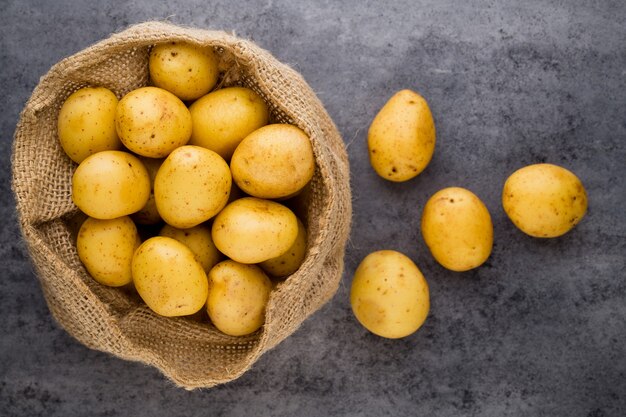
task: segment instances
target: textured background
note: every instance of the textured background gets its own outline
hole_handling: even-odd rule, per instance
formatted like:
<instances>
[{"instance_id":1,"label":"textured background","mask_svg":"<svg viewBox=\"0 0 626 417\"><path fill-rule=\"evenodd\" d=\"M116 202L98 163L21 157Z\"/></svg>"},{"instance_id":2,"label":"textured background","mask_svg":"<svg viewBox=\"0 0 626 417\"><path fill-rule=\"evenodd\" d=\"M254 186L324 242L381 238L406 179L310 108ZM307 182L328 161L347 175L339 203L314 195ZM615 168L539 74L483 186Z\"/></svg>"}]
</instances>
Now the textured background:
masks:
<instances>
[{"instance_id":1,"label":"textured background","mask_svg":"<svg viewBox=\"0 0 626 417\"><path fill-rule=\"evenodd\" d=\"M162 6L146 0L130 2L8 1L0 1L1 179L0 301L0 416L47 416L185 416L208 415L239 416L343 415L358 416L624 416L626 412L626 6L623 1L410 1L387 3L372 1L317 2L171 1ZM22 107L39 79L54 63L131 24L152 19L226 30L251 39L300 71L319 96L342 133L350 154L355 212L343 283L334 299L277 348L265 355L247 374L232 383L209 390L190 392L175 388L154 369L87 349L72 339L53 322L19 236L10 189L10 158L12 135ZM355 267L367 253L383 248L403 251L419 265L430 284L432 309L424 328L407 338L390 342L367 333L353 318L349 304L349 288ZM587 187L590 203L588 215L573 232L554 240L534 240L515 229L500 207L500 190L507 176L522 165L546 161L562 165L576 173ZM435 118L439 140L434 158L426 172L408 183L392 184L378 178L368 164L365 142L368 125L387 98L400 88L414 88L428 99ZM451 273L432 260L419 233L420 211L428 197L441 188L453 185L468 187L484 200L494 219L495 247L488 264L470 273Z\"/></svg>"}]
</instances>

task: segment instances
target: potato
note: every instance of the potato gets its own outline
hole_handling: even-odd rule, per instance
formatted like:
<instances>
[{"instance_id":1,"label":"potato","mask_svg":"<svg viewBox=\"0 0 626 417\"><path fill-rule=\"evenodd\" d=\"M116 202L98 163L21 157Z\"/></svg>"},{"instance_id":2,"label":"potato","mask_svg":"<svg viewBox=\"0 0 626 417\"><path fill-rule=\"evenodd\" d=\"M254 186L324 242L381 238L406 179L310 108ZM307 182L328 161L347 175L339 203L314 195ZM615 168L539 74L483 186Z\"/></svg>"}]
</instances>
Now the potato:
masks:
<instances>
[{"instance_id":1,"label":"potato","mask_svg":"<svg viewBox=\"0 0 626 417\"><path fill-rule=\"evenodd\" d=\"M150 225L159 223L162 219L157 209L154 194L154 180L158 171L164 159L158 159L143 157L139 158L146 168L149 176L151 188L149 198L145 206L140 210L132 215L131 218L138 224Z\"/></svg>"},{"instance_id":2,"label":"potato","mask_svg":"<svg viewBox=\"0 0 626 417\"><path fill-rule=\"evenodd\" d=\"M268 123L269 112L266 104L254 91L243 87L230 87L220 89L208 94L194 102L190 107L193 125L191 138L189 144L205 147L216 152L226 160L230 160L235 149L244 138L255 130Z\"/></svg>"},{"instance_id":3,"label":"potato","mask_svg":"<svg viewBox=\"0 0 626 417\"><path fill-rule=\"evenodd\" d=\"M298 232L297 218L290 209L278 203L251 197L246 197L234 201L225 207L216 217L213 222L212 229L213 241L219 251L235 261L246 264L259 263L281 255L288 251L295 242Z\"/></svg>"},{"instance_id":4,"label":"potato","mask_svg":"<svg viewBox=\"0 0 626 417\"><path fill-rule=\"evenodd\" d=\"M178 229L166 224L160 231L158 235L172 238L186 245L193 252L196 259L202 266L204 270L208 273L212 267L222 259L222 255L215 246L212 240L210 227L205 224L201 224L191 228L185 229Z\"/></svg>"},{"instance_id":5,"label":"potato","mask_svg":"<svg viewBox=\"0 0 626 417\"><path fill-rule=\"evenodd\" d=\"M530 236L544 238L558 237L566 233L579 223L586 213L588 200L585 189L579 178L567 169L551 164L537 164L524 167L516 171L506 180L502 194L502 204L507 215L518 228Z\"/></svg>"},{"instance_id":6,"label":"potato","mask_svg":"<svg viewBox=\"0 0 626 417\"><path fill-rule=\"evenodd\" d=\"M431 161L435 146L435 127L432 115L426 100L418 94L410 90L401 90L394 95L383 107L375 117L370 127L368 135L368 143L370 162L377 174L385 179L396 182L406 181L420 174Z\"/></svg>"},{"instance_id":7,"label":"potato","mask_svg":"<svg viewBox=\"0 0 626 417\"><path fill-rule=\"evenodd\" d=\"M91 217L99 219L111 219L131 214L143 208L147 202L150 195L150 179L146 169L138 158L126 152L120 151L103 151L87 157L78 167L74 173L72 180L72 198L77 207Z\"/></svg>"},{"instance_id":8,"label":"potato","mask_svg":"<svg viewBox=\"0 0 626 417\"><path fill-rule=\"evenodd\" d=\"M126 285L132 281L131 264L134 252L141 243L135 224L128 216L107 220L101 220L93 218L87 218L83 223L79 231L76 244L79 258L91 276L98 282L104 285L115 287Z\"/></svg>"},{"instance_id":9,"label":"potato","mask_svg":"<svg viewBox=\"0 0 626 417\"><path fill-rule=\"evenodd\" d=\"M231 260L226 260L213 267L209 274L209 293L207 301L207 311L212 322L222 332L232 336L240 336L252 333L259 329L264 323L266 306L272 287L271 281L258 266L241 264Z\"/></svg>"},{"instance_id":10,"label":"potato","mask_svg":"<svg viewBox=\"0 0 626 417\"><path fill-rule=\"evenodd\" d=\"M267 273L275 277L285 277L292 274L298 270L302 263L305 257L307 246L307 233L305 228L300 219L297 219L298 227L298 233L295 241L289 249L283 254L279 256L260 263L259 266Z\"/></svg>"},{"instance_id":11,"label":"potato","mask_svg":"<svg viewBox=\"0 0 626 417\"><path fill-rule=\"evenodd\" d=\"M421 272L415 264L406 256L399 252L391 250L381 250L370 254L364 258L355 272L351 288L350 300L353 312L358 321L371 332L379 336L392 339L405 337L417 331L425 321L428 314L430 305L428 285Z\"/></svg>"},{"instance_id":12,"label":"potato","mask_svg":"<svg viewBox=\"0 0 626 417\"><path fill-rule=\"evenodd\" d=\"M211 47L202 47L182 42L170 42L157 45L151 50L149 61L149 70L151 79L154 85L172 93L182 100L194 100L208 93L215 85L218 79L218 60Z\"/></svg>"},{"instance_id":13,"label":"potato","mask_svg":"<svg viewBox=\"0 0 626 417\"><path fill-rule=\"evenodd\" d=\"M234 180L242 191L252 196L270 199L280 198L292 196L302 189L312 178L315 168L315 161L311 143L307 135L300 129L294 126L285 124L273 124L258 129L246 137L236 149L232 157L230 166Z\"/></svg>"},{"instance_id":14,"label":"potato","mask_svg":"<svg viewBox=\"0 0 626 417\"><path fill-rule=\"evenodd\" d=\"M158 211L165 222L177 228L185 229L195 226L215 216L226 204L228 200L232 181L230 171L226 162L216 153L207 149L195 146L187 145L174 150L164 161L156 176L154 186L155 199Z\"/></svg>"},{"instance_id":15,"label":"potato","mask_svg":"<svg viewBox=\"0 0 626 417\"><path fill-rule=\"evenodd\" d=\"M115 127L115 113L118 100L114 93L102 87L82 88L69 96L61 108L58 118L58 134L61 146L65 152L74 162L79 163L92 154L106 150L117 150L122 148L122 144L118 137Z\"/></svg>"},{"instance_id":16,"label":"potato","mask_svg":"<svg viewBox=\"0 0 626 417\"><path fill-rule=\"evenodd\" d=\"M421 229L424 240L435 260L447 269L455 271L466 271L477 267L486 261L491 252L493 243L493 227L489 211L480 199L469 190L457 187L449 187L441 190L434 194L427 202L423 210L421 222Z\"/></svg>"},{"instance_id":17,"label":"potato","mask_svg":"<svg viewBox=\"0 0 626 417\"><path fill-rule=\"evenodd\" d=\"M177 148L186 144L191 136L192 123L189 111L182 101L173 94L163 89L155 87L144 87L132 91L121 99L116 110L116 126L117 132L123 144L131 151L140 155L152 158L164 158Z\"/></svg>"},{"instance_id":18,"label":"potato","mask_svg":"<svg viewBox=\"0 0 626 417\"><path fill-rule=\"evenodd\" d=\"M200 310L205 304L208 294L208 281L207 276L199 262L195 258L193 252L185 245L172 238L158 236L146 240L136 251L132 261L132 270L133 282L137 291L148 307L158 314L164 316L181 316L193 314Z\"/></svg>"}]
</instances>

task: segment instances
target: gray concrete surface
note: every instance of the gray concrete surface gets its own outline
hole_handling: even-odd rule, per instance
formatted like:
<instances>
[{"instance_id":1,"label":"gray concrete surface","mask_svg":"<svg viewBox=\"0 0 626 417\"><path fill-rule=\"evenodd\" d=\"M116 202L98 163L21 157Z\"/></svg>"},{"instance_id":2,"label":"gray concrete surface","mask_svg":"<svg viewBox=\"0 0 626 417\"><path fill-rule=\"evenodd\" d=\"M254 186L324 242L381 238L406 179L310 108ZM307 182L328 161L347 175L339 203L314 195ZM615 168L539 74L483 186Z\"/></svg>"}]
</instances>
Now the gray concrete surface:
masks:
<instances>
[{"instance_id":1,"label":"gray concrete surface","mask_svg":"<svg viewBox=\"0 0 626 417\"><path fill-rule=\"evenodd\" d=\"M0 306L0 416L407 416L626 416L626 4L622 1L412 1L394 2L270 1L255 4L241 1L97 2L7 0L0 2L1 170ZM154 369L88 349L69 337L51 318L19 236L10 188L10 157L12 136L20 111L38 80L55 62L128 25L154 18L207 28L226 29L253 40L300 71L320 97L342 133L350 154L354 203L353 228L342 285L334 299L240 379L210 390L190 392L175 388ZM355 267L368 252L385 248L403 251L419 265L430 283L433 307L424 328L406 339L390 341L368 334L353 318L349 304L349 288ZM522 165L544 161L560 164L574 171L587 187L590 204L588 215L574 231L559 239L535 240L513 228L500 206L500 190L507 176ZM400 88L414 88L428 99L436 120L438 143L433 162L421 176L407 183L393 185L378 178L368 164L365 142L369 122L388 97ZM469 188L482 198L494 217L495 248L487 264L471 273L451 273L434 263L417 228L422 208L429 195L451 184Z\"/></svg>"}]
</instances>

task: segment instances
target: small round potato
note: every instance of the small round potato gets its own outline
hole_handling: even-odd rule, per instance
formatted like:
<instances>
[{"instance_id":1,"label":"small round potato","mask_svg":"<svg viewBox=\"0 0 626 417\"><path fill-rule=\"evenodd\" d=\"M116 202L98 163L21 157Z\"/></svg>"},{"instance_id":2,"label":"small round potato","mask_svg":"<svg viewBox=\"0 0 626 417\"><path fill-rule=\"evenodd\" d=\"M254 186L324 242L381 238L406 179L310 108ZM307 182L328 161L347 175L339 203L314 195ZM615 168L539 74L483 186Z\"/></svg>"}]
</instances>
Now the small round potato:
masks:
<instances>
[{"instance_id":1,"label":"small round potato","mask_svg":"<svg viewBox=\"0 0 626 417\"><path fill-rule=\"evenodd\" d=\"M116 110L116 126L117 132L123 144L130 150L136 154L152 158L164 158L177 148L186 144L191 136L192 125L191 116L185 104L173 94L163 89L155 87L144 87L132 91L121 99Z\"/></svg>"},{"instance_id":2,"label":"small round potato","mask_svg":"<svg viewBox=\"0 0 626 417\"><path fill-rule=\"evenodd\" d=\"M131 218L138 224L150 225L158 223L162 220L160 215L158 212L154 196L154 180L159 169L164 160L144 157L140 157L140 159L146 168L149 175L151 187L149 199L144 207L140 210L132 215Z\"/></svg>"},{"instance_id":3,"label":"small round potato","mask_svg":"<svg viewBox=\"0 0 626 417\"><path fill-rule=\"evenodd\" d=\"M396 182L406 181L418 175L426 168L433 156L435 145L435 127L432 115L426 100L418 94L410 90L402 90L397 93L386 103L373 120L368 133L368 144L370 160L372 166L379 176L385 179Z\"/></svg>"},{"instance_id":4,"label":"small round potato","mask_svg":"<svg viewBox=\"0 0 626 417\"><path fill-rule=\"evenodd\" d=\"M208 295L208 281L207 276L199 262L197 262L192 251L185 245L172 238L158 236L146 240L136 251L132 261L132 272L134 285L144 302L156 313L167 317L189 315L197 312L204 306Z\"/></svg>"},{"instance_id":5,"label":"small round potato","mask_svg":"<svg viewBox=\"0 0 626 417\"><path fill-rule=\"evenodd\" d=\"M587 197L585 189L577 176L565 168L550 164L536 164L524 167L516 171L506 180L502 194L502 202L504 210L513 223L525 233L533 237L548 238L561 236L573 228L585 215L587 208Z\"/></svg>"},{"instance_id":6,"label":"small round potato","mask_svg":"<svg viewBox=\"0 0 626 417\"><path fill-rule=\"evenodd\" d=\"M286 124L273 124L258 129L243 139L233 154L231 161L231 168L234 180L245 193L260 198L274 199L292 196L302 189L312 178L315 168L315 161L312 146L309 138L302 130L295 126Z\"/></svg>"},{"instance_id":7,"label":"small round potato","mask_svg":"<svg viewBox=\"0 0 626 417\"><path fill-rule=\"evenodd\" d=\"M83 88L71 94L63 104L58 117L58 132L60 143L64 151L74 162L79 163L89 156L98 152L106 150L117 150L122 148L122 144L118 137L115 127L115 113L118 100L114 93L103 87Z\"/></svg>"},{"instance_id":8,"label":"small round potato","mask_svg":"<svg viewBox=\"0 0 626 417\"><path fill-rule=\"evenodd\" d=\"M183 100L194 100L208 93L215 85L219 76L218 65L218 60L211 47L202 47L182 42L169 42L157 45L152 49L149 60L149 68L150 76L154 85L167 90Z\"/></svg>"},{"instance_id":9,"label":"small round potato","mask_svg":"<svg viewBox=\"0 0 626 417\"><path fill-rule=\"evenodd\" d=\"M259 263L281 255L288 251L295 241L298 233L297 218L290 209L276 202L250 197L246 197L234 201L225 207L214 219L212 230L213 241L218 250L230 258L240 263L251 264Z\"/></svg>"},{"instance_id":10,"label":"small round potato","mask_svg":"<svg viewBox=\"0 0 626 417\"><path fill-rule=\"evenodd\" d=\"M411 259L399 252L388 250L381 250L370 254L364 258L355 272L351 288L350 300L353 312L357 319L366 329L379 336L392 339L405 337L417 331L425 321L429 311L430 305L428 285L421 272Z\"/></svg>"},{"instance_id":11,"label":"small round potato","mask_svg":"<svg viewBox=\"0 0 626 417\"><path fill-rule=\"evenodd\" d=\"M158 235L172 238L186 245L193 252L196 259L202 266L204 270L208 273L212 267L218 263L223 257L221 253L216 248L212 240L210 227L205 224L201 224L191 228L185 229L178 229L166 224L160 231Z\"/></svg>"},{"instance_id":12,"label":"small round potato","mask_svg":"<svg viewBox=\"0 0 626 417\"><path fill-rule=\"evenodd\" d=\"M104 285L115 287L126 285L132 281L131 262L135 251L141 243L135 224L127 215L113 219L105 220L89 218L82 224L77 237L77 249L79 258L91 276L98 282Z\"/></svg>"},{"instance_id":13,"label":"small round potato","mask_svg":"<svg viewBox=\"0 0 626 417\"><path fill-rule=\"evenodd\" d=\"M213 267L209 274L209 292L207 302L208 315L215 326L224 333L233 336L240 336L252 333L259 329L264 323L266 306L272 287L271 281L258 266L241 264L231 260L226 260Z\"/></svg>"},{"instance_id":14,"label":"small round potato","mask_svg":"<svg viewBox=\"0 0 626 417\"><path fill-rule=\"evenodd\" d=\"M421 229L424 240L436 261L446 268L453 271L466 271L477 267L484 263L490 256L493 244L493 227L489 211L480 199L469 190L457 187L449 187L441 190L434 194L427 202L423 210L421 222Z\"/></svg>"},{"instance_id":15,"label":"small round potato","mask_svg":"<svg viewBox=\"0 0 626 417\"><path fill-rule=\"evenodd\" d=\"M72 179L72 198L77 207L91 217L99 219L111 219L131 214L143 208L150 197L150 180L147 170L138 158L129 153L121 151L102 151L87 158L77 167Z\"/></svg>"},{"instance_id":16,"label":"small round potato","mask_svg":"<svg viewBox=\"0 0 626 417\"><path fill-rule=\"evenodd\" d=\"M232 181L228 165L217 153L204 148L187 145L174 150L163 163L156 176L154 186L155 199L158 211L165 222L177 228L184 229L198 225L216 215L226 204L228 200Z\"/></svg>"},{"instance_id":17,"label":"small round potato","mask_svg":"<svg viewBox=\"0 0 626 417\"><path fill-rule=\"evenodd\" d=\"M288 251L282 255L260 263L259 266L267 273L275 277L285 277L290 275L297 271L301 265L305 257L307 246L307 232L302 222L297 218L298 226L298 233L295 241Z\"/></svg>"},{"instance_id":18,"label":"small round potato","mask_svg":"<svg viewBox=\"0 0 626 417\"><path fill-rule=\"evenodd\" d=\"M194 102L190 107L193 125L192 133L189 144L205 147L216 152L226 160L230 160L235 149L244 138L255 130L268 123L269 112L266 104L254 91L243 87L230 87L220 89L208 94Z\"/></svg>"}]
</instances>

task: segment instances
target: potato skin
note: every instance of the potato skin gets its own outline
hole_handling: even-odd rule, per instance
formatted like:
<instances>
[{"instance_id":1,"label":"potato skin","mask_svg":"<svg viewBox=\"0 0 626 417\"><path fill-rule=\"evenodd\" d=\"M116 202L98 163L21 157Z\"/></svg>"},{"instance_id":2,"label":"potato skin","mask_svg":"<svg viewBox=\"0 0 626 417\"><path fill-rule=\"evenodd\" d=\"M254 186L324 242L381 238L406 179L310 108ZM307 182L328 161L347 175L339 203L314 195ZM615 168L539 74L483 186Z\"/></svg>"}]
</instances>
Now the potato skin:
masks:
<instances>
[{"instance_id":1,"label":"potato skin","mask_svg":"<svg viewBox=\"0 0 626 417\"><path fill-rule=\"evenodd\" d=\"M191 138L188 144L205 147L216 152L226 160L230 160L236 148L245 137L260 127L267 125L269 116L269 110L263 99L250 89L242 87L230 87L217 90L202 97L193 103L189 108L192 118L193 125Z\"/></svg>"},{"instance_id":2,"label":"potato skin","mask_svg":"<svg viewBox=\"0 0 626 417\"><path fill-rule=\"evenodd\" d=\"M139 159L130 153L119 151L103 151L87 157L78 167L74 173L72 180L72 198L77 207L91 217L99 219L111 219L131 214L143 208L148 200L150 193L150 180L147 170Z\"/></svg>"},{"instance_id":3,"label":"potato skin","mask_svg":"<svg viewBox=\"0 0 626 417\"><path fill-rule=\"evenodd\" d=\"M276 202L250 197L246 197L234 201L225 207L214 219L212 227L212 235L213 241L219 251L235 261L246 264L252 264L259 263L284 254L295 242L298 232L297 218L290 209Z\"/></svg>"},{"instance_id":4,"label":"potato skin","mask_svg":"<svg viewBox=\"0 0 626 417\"><path fill-rule=\"evenodd\" d=\"M490 256L493 244L493 227L489 211L480 199L469 190L458 187L451 187L440 190L429 199L423 210L421 222L421 229L424 240L435 260L448 269L454 271L466 271L477 267L484 263Z\"/></svg>"},{"instance_id":5,"label":"potato skin","mask_svg":"<svg viewBox=\"0 0 626 417\"><path fill-rule=\"evenodd\" d=\"M207 311L212 322L223 333L233 336L241 336L255 332L263 325L265 317L265 310L272 287L271 281L258 266L242 264L231 260L226 260L213 267L209 273L209 292L207 302Z\"/></svg>"},{"instance_id":6,"label":"potato skin","mask_svg":"<svg viewBox=\"0 0 626 417\"><path fill-rule=\"evenodd\" d=\"M286 124L271 124L256 130L246 137L235 150L230 165L234 180L240 189L251 196L267 199L276 199L294 195L307 185L314 173L315 167L315 160L311 143L309 137L302 130L295 126Z\"/></svg>"},{"instance_id":7,"label":"potato skin","mask_svg":"<svg viewBox=\"0 0 626 417\"><path fill-rule=\"evenodd\" d=\"M215 216L227 203L231 187L232 180L229 168L225 161L216 153L207 149L195 146L187 145L176 149L166 158L157 173L154 184L154 194L158 211L165 222L177 228L184 229L195 226Z\"/></svg>"},{"instance_id":8,"label":"potato skin","mask_svg":"<svg viewBox=\"0 0 626 417\"><path fill-rule=\"evenodd\" d=\"M79 258L91 276L98 282L104 285L115 287L126 285L132 281L131 264L134 252L141 243L135 224L128 216L107 220L101 220L93 218L87 218L80 227L76 244Z\"/></svg>"},{"instance_id":9,"label":"potato skin","mask_svg":"<svg viewBox=\"0 0 626 417\"><path fill-rule=\"evenodd\" d=\"M115 113L118 101L114 93L104 87L87 87L79 90L70 95L63 104L58 117L58 134L61 146L65 152L74 162L79 163L89 156L104 150L118 150L122 148L122 144L118 137L115 126Z\"/></svg>"},{"instance_id":10,"label":"potato skin","mask_svg":"<svg viewBox=\"0 0 626 417\"><path fill-rule=\"evenodd\" d=\"M202 47L182 42L170 42L157 45L151 50L149 61L149 70L151 79L154 85L172 93L182 100L194 100L206 94L215 86L219 75L218 60L212 48Z\"/></svg>"},{"instance_id":11,"label":"potato skin","mask_svg":"<svg viewBox=\"0 0 626 417\"><path fill-rule=\"evenodd\" d=\"M154 158L163 158L167 156L175 149L186 144L191 136L192 123L189 111L182 101L173 94L163 89L155 87L143 87L130 92L120 100L116 110L116 130L123 144L130 150L139 155Z\"/></svg>"},{"instance_id":12,"label":"potato skin","mask_svg":"<svg viewBox=\"0 0 626 417\"><path fill-rule=\"evenodd\" d=\"M183 244L172 238L158 236L146 240L135 252L132 262L132 270L133 282L137 291L146 304L156 313L168 317L188 315L195 313L203 307L208 295L208 282L206 274L190 249Z\"/></svg>"},{"instance_id":13,"label":"potato skin","mask_svg":"<svg viewBox=\"0 0 626 417\"><path fill-rule=\"evenodd\" d=\"M151 187L149 199L143 208L131 216L132 220L139 224L150 225L159 223L162 219L157 209L154 194L154 180L159 169L163 162L163 159L158 159L143 157L139 158L146 168L150 179L150 183Z\"/></svg>"},{"instance_id":14,"label":"potato skin","mask_svg":"<svg viewBox=\"0 0 626 417\"><path fill-rule=\"evenodd\" d=\"M516 226L525 233L533 237L546 238L557 237L565 234L581 221L586 213L588 201L585 189L579 178L569 170L553 164L534 164L522 168L513 173L506 181L502 193L502 204L507 215Z\"/></svg>"},{"instance_id":15,"label":"potato skin","mask_svg":"<svg viewBox=\"0 0 626 417\"><path fill-rule=\"evenodd\" d=\"M385 179L396 182L406 181L418 175L424 170L431 160L434 152L436 135L434 122L429 106L424 98L411 90L401 90L391 97L375 117L369 129L368 136L368 146L371 165L379 176Z\"/></svg>"},{"instance_id":16,"label":"potato skin","mask_svg":"<svg viewBox=\"0 0 626 417\"><path fill-rule=\"evenodd\" d=\"M178 229L167 224L160 230L159 235L172 238L186 245L193 252L196 259L202 266L204 270L208 273L212 267L218 263L224 257L216 248L212 240L210 227L204 223L191 228L185 229Z\"/></svg>"},{"instance_id":17,"label":"potato skin","mask_svg":"<svg viewBox=\"0 0 626 417\"><path fill-rule=\"evenodd\" d=\"M283 254L279 256L260 263L259 266L267 273L275 277L286 277L296 272L301 265L306 255L307 243L307 234L306 229L300 219L297 219L298 227L298 233L296 239L290 248Z\"/></svg>"},{"instance_id":18,"label":"potato skin","mask_svg":"<svg viewBox=\"0 0 626 417\"><path fill-rule=\"evenodd\" d=\"M421 272L411 259L399 252L390 250L381 250L370 254L364 258L356 270L351 287L350 301L354 315L361 324L371 332L379 336L392 339L406 337L419 329L426 319L430 308L429 291L428 285Z\"/></svg>"}]
</instances>

